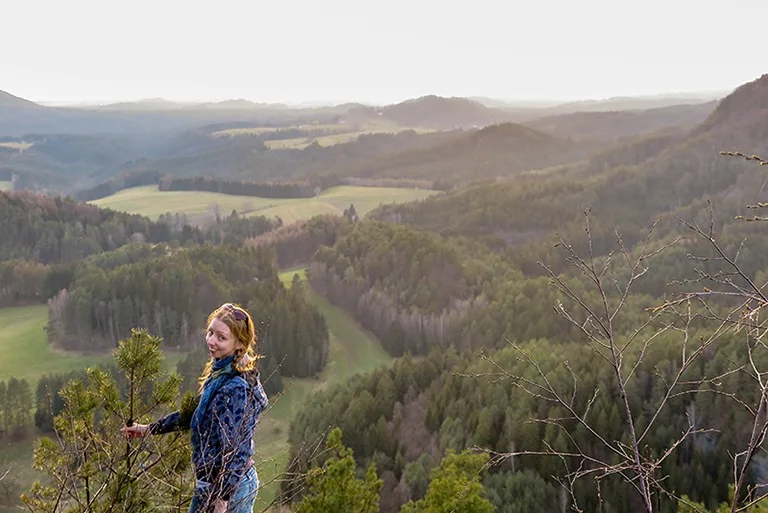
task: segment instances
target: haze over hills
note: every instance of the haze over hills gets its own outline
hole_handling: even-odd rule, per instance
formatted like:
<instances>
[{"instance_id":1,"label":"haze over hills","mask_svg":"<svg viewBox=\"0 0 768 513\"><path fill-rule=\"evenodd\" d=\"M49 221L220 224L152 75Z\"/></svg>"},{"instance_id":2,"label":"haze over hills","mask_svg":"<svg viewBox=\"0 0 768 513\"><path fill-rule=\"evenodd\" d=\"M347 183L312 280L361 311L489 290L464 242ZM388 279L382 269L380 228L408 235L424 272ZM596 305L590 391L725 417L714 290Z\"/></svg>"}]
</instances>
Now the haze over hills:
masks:
<instances>
[{"instance_id":1,"label":"haze over hills","mask_svg":"<svg viewBox=\"0 0 768 513\"><path fill-rule=\"evenodd\" d=\"M255 124L272 123L288 124L299 119L311 119L329 112L347 116L354 121L379 119L411 127L416 126L442 130L460 127L480 127L495 123L529 121L546 116L584 111L643 109L665 105L697 103L696 98L682 98L675 103L675 97L656 100L632 99L612 100L544 106L536 103L505 106L504 102L488 101L493 107L469 98L446 98L433 95L416 98L392 105L370 106L353 103L330 105L299 106L274 103L259 103L241 99L233 99L217 102L177 102L161 98L148 98L132 102L123 102L103 105L43 106L0 91L0 136L20 136L26 133L123 133L187 129L204 124L234 120L250 121ZM18 113L6 111L24 107L40 107L37 114L18 118ZM700 103L712 100L706 97Z\"/></svg>"},{"instance_id":2,"label":"haze over hills","mask_svg":"<svg viewBox=\"0 0 768 513\"><path fill-rule=\"evenodd\" d=\"M700 123L686 132L652 133L615 147L584 162L572 164L550 177L529 177L525 183L506 181L469 187L417 203L384 208L373 214L379 219L402 222L446 234L491 235L516 245L531 238L538 239L556 228L563 230L564 223L572 222L571 229L576 230L577 221L572 221L574 212L590 205L597 216L625 227L627 232L649 225L655 217L674 210L680 212L700 207L703 198L717 198L725 219L744 211L744 205L768 199L768 192L763 188L764 174L747 162L722 157L719 151L741 151L747 154L768 154L768 74L738 88L728 96ZM571 115L580 119L601 118L602 114L585 116ZM549 216L530 215L546 209L549 204ZM520 210L519 204L529 205L526 210Z\"/></svg>"},{"instance_id":3,"label":"haze over hills","mask_svg":"<svg viewBox=\"0 0 768 513\"><path fill-rule=\"evenodd\" d=\"M614 141L621 138L670 127L677 127L684 130L689 130L705 120L717 105L716 101L705 102L641 110L581 112L547 116L524 122L526 125L558 137L576 140L589 140Z\"/></svg>"},{"instance_id":4,"label":"haze over hills","mask_svg":"<svg viewBox=\"0 0 768 513\"><path fill-rule=\"evenodd\" d=\"M0 151L0 171L4 176L21 175L19 186L71 192L89 188L122 174L152 169L162 174L178 176L218 176L249 180L283 180L330 173L345 177L429 179L443 183L458 184L480 178L507 176L526 170L557 165L607 149L618 140L675 126L687 131L714 109L715 103L692 104L630 112L598 112L549 116L555 107L528 106L515 109L492 108L472 99L431 95L380 107L350 103L333 106L296 107L279 104L259 104L241 99L218 102L182 104L158 97L97 107L43 107L6 93L0 111L0 134L19 144ZM317 128L326 126L329 134L341 133L342 138L327 145L313 144ZM274 141L294 137L307 141L294 148L271 150ZM366 136L360 141L355 140L373 125L376 131L406 131L399 135ZM233 128L234 137L218 138L215 132ZM522 119L534 131L508 125ZM413 128L438 131L433 135L407 131ZM477 129L500 125L474 135ZM249 133L249 127L260 129Z\"/></svg>"},{"instance_id":5,"label":"haze over hills","mask_svg":"<svg viewBox=\"0 0 768 513\"><path fill-rule=\"evenodd\" d=\"M6 109L7 108L30 108L41 107L35 103L25 99L15 96L7 92L0 90L0 108Z\"/></svg>"},{"instance_id":6,"label":"haze over hills","mask_svg":"<svg viewBox=\"0 0 768 513\"><path fill-rule=\"evenodd\" d=\"M514 120L514 116L502 110L490 108L476 101L465 98L445 98L432 95L378 108L372 107L361 107L356 110L350 111L350 116L368 116L372 118L378 116L404 126L414 126L438 129L451 129L463 127L480 127Z\"/></svg>"},{"instance_id":7,"label":"haze over hills","mask_svg":"<svg viewBox=\"0 0 768 513\"><path fill-rule=\"evenodd\" d=\"M718 100L728 95L730 90L694 93L675 93L647 96L626 96L601 99L589 99L566 102L539 100L515 101L481 97L470 98L489 107L505 110L518 114L520 120L527 120L532 118L555 116L572 113L589 112L638 111L683 105L691 105L702 104Z\"/></svg>"}]
</instances>

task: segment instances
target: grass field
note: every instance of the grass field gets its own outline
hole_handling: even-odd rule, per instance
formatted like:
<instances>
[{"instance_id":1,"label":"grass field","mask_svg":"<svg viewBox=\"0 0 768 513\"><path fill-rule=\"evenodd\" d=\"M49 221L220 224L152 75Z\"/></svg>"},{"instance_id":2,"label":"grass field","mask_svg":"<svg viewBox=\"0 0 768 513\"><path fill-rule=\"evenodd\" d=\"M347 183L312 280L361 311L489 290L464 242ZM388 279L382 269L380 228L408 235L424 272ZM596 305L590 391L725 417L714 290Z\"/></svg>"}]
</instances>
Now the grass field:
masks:
<instances>
[{"instance_id":1,"label":"grass field","mask_svg":"<svg viewBox=\"0 0 768 513\"><path fill-rule=\"evenodd\" d=\"M340 123L336 124L301 125L288 127L259 127L237 128L221 130L210 133L214 138L253 135L259 135L267 133L277 132L281 130L298 129L318 134L330 132L347 131L351 129L349 125Z\"/></svg>"},{"instance_id":2,"label":"grass field","mask_svg":"<svg viewBox=\"0 0 768 513\"><path fill-rule=\"evenodd\" d=\"M22 151L28 149L33 145L32 143L6 142L0 142L0 147L3 147L15 149Z\"/></svg>"},{"instance_id":3,"label":"grass field","mask_svg":"<svg viewBox=\"0 0 768 513\"><path fill-rule=\"evenodd\" d=\"M101 207L145 215L153 219L164 213L186 213L192 222L197 222L213 212L213 205L217 205L222 215L228 215L233 210L250 215L278 216L287 224L319 214L340 214L353 203L360 217L383 203L402 203L425 198L437 192L432 190L402 188L341 186L328 189L316 197L283 199L231 195L201 191L159 191L156 184L125 189L116 194L91 202Z\"/></svg>"},{"instance_id":4,"label":"grass field","mask_svg":"<svg viewBox=\"0 0 768 513\"><path fill-rule=\"evenodd\" d=\"M11 182L7 181L0 181L0 191L9 190L11 186Z\"/></svg>"},{"instance_id":5,"label":"grass field","mask_svg":"<svg viewBox=\"0 0 768 513\"><path fill-rule=\"evenodd\" d=\"M390 123L371 123L361 125L340 123L339 124L307 125L292 127L261 127L228 129L214 132L210 135L216 138L256 135L292 128L300 129L312 134L307 137L280 139L265 141L265 145L270 149L301 149L305 148L315 141L321 146L330 146L355 141L361 134L388 133L396 133L407 130L413 130L419 133L426 133L432 131L426 129L405 127Z\"/></svg>"},{"instance_id":6,"label":"grass field","mask_svg":"<svg viewBox=\"0 0 768 513\"><path fill-rule=\"evenodd\" d=\"M4 327L0 335L0 381L4 381L12 377L27 379L35 391L40 376L47 373L63 373L102 363L110 359L110 355L83 355L56 350L49 347L44 327L47 321L47 305L38 305L37 306L0 308L0 325Z\"/></svg>"},{"instance_id":7,"label":"grass field","mask_svg":"<svg viewBox=\"0 0 768 513\"><path fill-rule=\"evenodd\" d=\"M413 130L419 133L426 133L430 130L422 129L415 129L399 127L395 128L383 127L374 127L365 129L326 135L319 135L315 137L307 137L266 141L265 144L269 149L304 149L315 141L319 145L324 147L351 142L356 140L360 135L382 133L397 133L408 130Z\"/></svg>"},{"instance_id":8,"label":"grass field","mask_svg":"<svg viewBox=\"0 0 768 513\"><path fill-rule=\"evenodd\" d=\"M41 375L48 373L64 373L74 370L84 369L89 366L98 365L112 360L111 351L98 354L84 354L54 349L49 346L44 328L47 321L47 305L34 305L36 306L0 308L0 324L3 328L0 334L0 381L4 381L12 377L28 380L34 392ZM174 370L177 362L184 356L180 352L166 352L166 367Z\"/></svg>"},{"instance_id":9,"label":"grass field","mask_svg":"<svg viewBox=\"0 0 768 513\"><path fill-rule=\"evenodd\" d=\"M278 397L272 398L269 410L263 414L256 440L258 455L258 470L261 480L265 483L269 483L286 468L288 460L287 434L291 420L301 408L305 399L312 393L329 387L341 382L358 373L371 371L382 365L390 364L392 359L382 348L377 339L363 329L345 312L314 292L306 282L304 269L295 269L282 272L280 278L288 287L297 272L305 283L305 289L309 299L316 305L326 320L330 334L329 363L317 379L285 379L285 391ZM276 484L269 484L260 490L256 509L267 504L273 499L276 489Z\"/></svg>"}]
</instances>

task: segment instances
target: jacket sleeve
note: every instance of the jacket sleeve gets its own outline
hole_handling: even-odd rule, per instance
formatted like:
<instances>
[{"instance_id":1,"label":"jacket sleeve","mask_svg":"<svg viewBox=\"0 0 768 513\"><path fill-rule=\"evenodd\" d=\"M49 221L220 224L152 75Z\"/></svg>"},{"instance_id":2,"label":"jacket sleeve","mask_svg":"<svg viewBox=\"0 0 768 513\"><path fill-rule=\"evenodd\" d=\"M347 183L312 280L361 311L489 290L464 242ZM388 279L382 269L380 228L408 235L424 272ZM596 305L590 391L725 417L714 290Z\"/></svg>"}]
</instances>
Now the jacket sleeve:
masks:
<instances>
[{"instance_id":1,"label":"jacket sleeve","mask_svg":"<svg viewBox=\"0 0 768 513\"><path fill-rule=\"evenodd\" d=\"M176 411L150 424L149 429L150 433L154 435L189 429L189 419L183 419L180 411Z\"/></svg>"},{"instance_id":2,"label":"jacket sleeve","mask_svg":"<svg viewBox=\"0 0 768 513\"><path fill-rule=\"evenodd\" d=\"M252 398L251 394L260 394L261 387L254 388L246 384L245 380L241 380L224 393L217 394L214 407L214 411L218 418L214 421L219 428L219 439L222 445L222 460L221 473L218 479L220 487L218 497L226 501L230 500L247 470L247 464L252 455L252 445L253 429L262 410L264 402L260 400Z\"/></svg>"}]
</instances>

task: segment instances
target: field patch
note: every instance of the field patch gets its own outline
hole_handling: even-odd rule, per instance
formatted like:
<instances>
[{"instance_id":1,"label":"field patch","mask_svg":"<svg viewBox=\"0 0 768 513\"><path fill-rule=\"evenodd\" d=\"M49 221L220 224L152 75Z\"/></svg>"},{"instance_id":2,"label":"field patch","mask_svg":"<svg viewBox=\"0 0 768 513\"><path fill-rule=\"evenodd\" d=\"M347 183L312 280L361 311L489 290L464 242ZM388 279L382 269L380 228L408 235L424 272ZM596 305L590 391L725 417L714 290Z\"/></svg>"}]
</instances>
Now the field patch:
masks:
<instances>
[{"instance_id":1,"label":"field patch","mask_svg":"<svg viewBox=\"0 0 768 513\"><path fill-rule=\"evenodd\" d=\"M186 213L192 222L200 222L207 217L212 217L217 209L222 216L229 215L233 209L244 215L262 215L269 218L280 217L284 223L288 224L320 214L340 214L353 203L358 214L362 216L381 204L410 202L433 195L438 191L422 189L379 187L340 186L328 189L313 198L269 198L231 195L204 191L160 191L156 184L125 189L113 195L90 202L100 207L140 214L156 220L163 213Z\"/></svg>"},{"instance_id":2,"label":"field patch","mask_svg":"<svg viewBox=\"0 0 768 513\"><path fill-rule=\"evenodd\" d=\"M409 130L412 130L420 134L432 132L432 130L417 128L410 128L395 126L371 126L371 127L348 131L339 133L309 137L305 137L265 141L265 145L270 149L292 149L301 150L316 142L319 146L326 147L352 142L358 139L359 136L369 134L381 134L383 133L394 134Z\"/></svg>"},{"instance_id":3,"label":"field patch","mask_svg":"<svg viewBox=\"0 0 768 513\"><path fill-rule=\"evenodd\" d=\"M0 181L0 191L3 191L10 190L11 186L11 182L9 181Z\"/></svg>"},{"instance_id":4,"label":"field patch","mask_svg":"<svg viewBox=\"0 0 768 513\"><path fill-rule=\"evenodd\" d=\"M33 143L15 142L0 142L0 147L15 149L22 151L26 150L33 146Z\"/></svg>"},{"instance_id":5,"label":"field patch","mask_svg":"<svg viewBox=\"0 0 768 513\"><path fill-rule=\"evenodd\" d=\"M299 125L288 127L256 127L227 129L214 132L211 134L214 138L246 136L256 136L290 130L300 130L306 133L306 136L289 138L273 139L265 141L265 145L270 149L303 149L313 143L326 147L355 141L361 135L366 134L389 133L393 134L408 130L412 130L418 133L427 133L435 131L427 129L401 126L393 123L381 122L369 122L360 124L351 124L341 123L333 124Z\"/></svg>"},{"instance_id":6,"label":"field patch","mask_svg":"<svg viewBox=\"0 0 768 513\"><path fill-rule=\"evenodd\" d=\"M226 129L213 132L211 134L214 138L259 135L270 133L275 133L284 130L302 130L308 132L321 134L330 132L347 131L351 129L350 125L340 123L335 124L313 124L290 126L266 127L254 127Z\"/></svg>"},{"instance_id":7,"label":"field patch","mask_svg":"<svg viewBox=\"0 0 768 513\"><path fill-rule=\"evenodd\" d=\"M36 306L0 308L0 323L3 327L0 337L0 373L0 381L7 381L10 377L23 378L29 381L33 391L36 389L40 376L47 373L65 373L70 371L84 369L92 365L97 365L111 360L111 354L86 355L54 349L49 346L44 328L47 322L47 305L34 305Z\"/></svg>"}]
</instances>

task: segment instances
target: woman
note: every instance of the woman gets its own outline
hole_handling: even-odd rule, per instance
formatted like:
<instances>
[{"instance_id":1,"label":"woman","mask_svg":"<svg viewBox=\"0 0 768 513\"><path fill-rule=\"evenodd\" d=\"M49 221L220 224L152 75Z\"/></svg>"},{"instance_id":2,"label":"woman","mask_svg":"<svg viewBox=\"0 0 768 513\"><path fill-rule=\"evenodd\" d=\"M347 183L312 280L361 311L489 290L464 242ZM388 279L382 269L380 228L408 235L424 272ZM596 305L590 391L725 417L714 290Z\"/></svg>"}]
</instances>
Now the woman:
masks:
<instances>
[{"instance_id":1,"label":"woman","mask_svg":"<svg viewBox=\"0 0 768 513\"><path fill-rule=\"evenodd\" d=\"M199 403L188 422L184 421L180 411L176 411L149 425L136 424L122 428L122 432L129 438L160 434L187 429L191 429L192 457L196 475L196 484L189 512L239 513L252 511L259 483L253 463L253 434L260 413L267 407L268 401L255 366L254 347L256 343L255 328L251 316L239 306L227 303L213 311L208 317L206 343L211 357L200 379Z\"/></svg>"}]
</instances>

